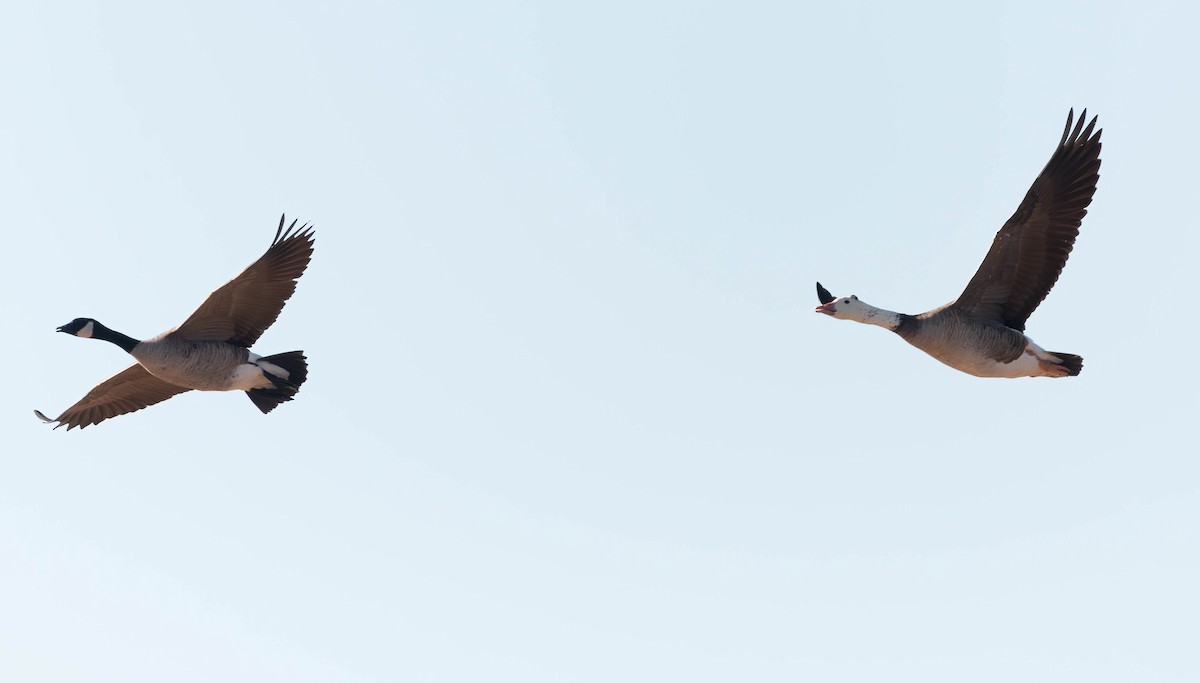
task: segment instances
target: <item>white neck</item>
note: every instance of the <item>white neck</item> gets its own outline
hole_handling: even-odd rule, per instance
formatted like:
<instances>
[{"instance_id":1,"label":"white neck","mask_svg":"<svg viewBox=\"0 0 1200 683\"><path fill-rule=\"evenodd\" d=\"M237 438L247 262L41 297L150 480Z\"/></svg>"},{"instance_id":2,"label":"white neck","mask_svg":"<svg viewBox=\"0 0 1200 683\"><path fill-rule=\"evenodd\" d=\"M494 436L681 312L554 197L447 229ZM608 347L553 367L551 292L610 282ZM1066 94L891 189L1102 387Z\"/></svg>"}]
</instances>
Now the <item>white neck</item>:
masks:
<instances>
[{"instance_id":1,"label":"white neck","mask_svg":"<svg viewBox=\"0 0 1200 683\"><path fill-rule=\"evenodd\" d=\"M850 319L866 324L876 325L892 331L896 330L902 321L901 314L872 306L860 301L858 306L852 313Z\"/></svg>"}]
</instances>

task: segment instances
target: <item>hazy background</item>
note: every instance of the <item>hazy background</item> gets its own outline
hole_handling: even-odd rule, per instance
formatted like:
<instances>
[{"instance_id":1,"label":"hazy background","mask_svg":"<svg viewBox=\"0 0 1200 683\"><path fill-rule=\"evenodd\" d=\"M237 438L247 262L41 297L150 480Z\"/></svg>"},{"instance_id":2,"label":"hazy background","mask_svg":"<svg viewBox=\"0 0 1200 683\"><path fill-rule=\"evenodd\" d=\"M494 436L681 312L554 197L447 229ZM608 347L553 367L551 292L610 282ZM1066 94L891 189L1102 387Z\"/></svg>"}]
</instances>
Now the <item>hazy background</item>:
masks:
<instances>
[{"instance_id":1,"label":"hazy background","mask_svg":"<svg viewBox=\"0 0 1200 683\"><path fill-rule=\"evenodd\" d=\"M1196 681L1200 562L1196 371L1198 89L1195 3L1123 3L516 3L11 3L0 13L3 342L7 389L0 400L0 679L11 681ZM883 331L814 316L813 280L887 308L916 313L955 298L1053 150L1070 107L1088 107L1105 129L1100 187L1067 270L1028 328L1043 347L1084 355L1086 371L1071 381L975 379L948 369ZM86 315L139 338L170 328L267 248L283 212L318 226L314 263L257 352L307 351L312 376L297 400L264 417L242 394L191 393L83 431L49 430L31 409L56 415L130 361L118 348L53 333L56 326Z\"/></svg>"}]
</instances>

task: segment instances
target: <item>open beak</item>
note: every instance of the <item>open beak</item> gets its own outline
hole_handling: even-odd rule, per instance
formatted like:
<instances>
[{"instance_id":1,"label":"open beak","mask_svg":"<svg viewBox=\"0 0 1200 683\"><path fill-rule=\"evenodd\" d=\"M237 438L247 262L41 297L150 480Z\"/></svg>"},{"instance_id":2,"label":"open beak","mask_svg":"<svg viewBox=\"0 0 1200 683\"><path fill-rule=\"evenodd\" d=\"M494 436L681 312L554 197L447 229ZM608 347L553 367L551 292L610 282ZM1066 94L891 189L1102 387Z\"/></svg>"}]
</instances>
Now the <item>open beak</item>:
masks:
<instances>
[{"instance_id":1,"label":"open beak","mask_svg":"<svg viewBox=\"0 0 1200 683\"><path fill-rule=\"evenodd\" d=\"M821 313L832 316L835 314L835 308L832 302L816 306L813 312Z\"/></svg>"}]
</instances>

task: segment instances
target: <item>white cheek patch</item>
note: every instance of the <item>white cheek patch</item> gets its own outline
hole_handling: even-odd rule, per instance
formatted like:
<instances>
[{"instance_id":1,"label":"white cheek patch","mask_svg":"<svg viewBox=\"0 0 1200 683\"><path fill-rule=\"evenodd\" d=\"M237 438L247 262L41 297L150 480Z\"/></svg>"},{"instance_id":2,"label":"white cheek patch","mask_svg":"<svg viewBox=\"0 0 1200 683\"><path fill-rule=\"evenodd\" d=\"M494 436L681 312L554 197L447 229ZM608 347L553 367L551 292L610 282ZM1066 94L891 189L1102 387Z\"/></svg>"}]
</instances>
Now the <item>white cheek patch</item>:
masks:
<instances>
[{"instance_id":1,"label":"white cheek patch","mask_svg":"<svg viewBox=\"0 0 1200 683\"><path fill-rule=\"evenodd\" d=\"M90 321L77 332L76 331L76 336L86 338L90 338L93 336L94 328L94 323Z\"/></svg>"}]
</instances>

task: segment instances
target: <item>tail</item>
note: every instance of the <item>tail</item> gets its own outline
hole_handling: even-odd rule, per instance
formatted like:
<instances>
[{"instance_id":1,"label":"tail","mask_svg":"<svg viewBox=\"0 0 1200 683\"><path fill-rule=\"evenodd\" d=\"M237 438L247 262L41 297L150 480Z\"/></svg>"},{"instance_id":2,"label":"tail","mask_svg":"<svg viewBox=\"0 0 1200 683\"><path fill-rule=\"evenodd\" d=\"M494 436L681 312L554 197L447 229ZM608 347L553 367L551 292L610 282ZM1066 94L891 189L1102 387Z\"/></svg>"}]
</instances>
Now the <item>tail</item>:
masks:
<instances>
[{"instance_id":1,"label":"tail","mask_svg":"<svg viewBox=\"0 0 1200 683\"><path fill-rule=\"evenodd\" d=\"M288 374L287 378L276 376L268 372L263 372L275 387L249 390L245 392L252 401L264 414L268 413L281 403L292 400L307 377L308 368L303 351L294 351L261 358L259 362L268 362L285 370Z\"/></svg>"},{"instance_id":2,"label":"tail","mask_svg":"<svg viewBox=\"0 0 1200 683\"><path fill-rule=\"evenodd\" d=\"M1070 354L1054 352L1049 352L1053 355L1061 359L1060 365L1067 370L1069 376L1076 376L1080 374L1083 366L1083 360L1081 356Z\"/></svg>"}]
</instances>

